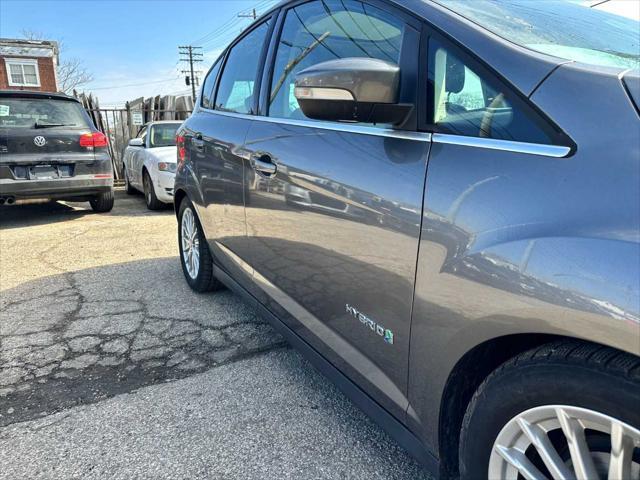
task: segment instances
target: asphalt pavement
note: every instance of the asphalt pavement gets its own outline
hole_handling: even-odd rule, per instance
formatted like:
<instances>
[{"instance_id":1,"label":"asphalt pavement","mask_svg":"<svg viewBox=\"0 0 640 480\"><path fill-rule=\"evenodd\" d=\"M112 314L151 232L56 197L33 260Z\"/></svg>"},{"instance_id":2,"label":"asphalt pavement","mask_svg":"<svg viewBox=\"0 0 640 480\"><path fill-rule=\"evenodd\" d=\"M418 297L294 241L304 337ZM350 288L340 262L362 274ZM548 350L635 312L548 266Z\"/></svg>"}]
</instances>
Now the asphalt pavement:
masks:
<instances>
[{"instance_id":1,"label":"asphalt pavement","mask_svg":"<svg viewBox=\"0 0 640 480\"><path fill-rule=\"evenodd\" d=\"M114 211L109 214L93 214L86 204L51 203L0 208L0 478L210 478L221 479L322 478L428 479L418 464L311 366L236 296L227 290L198 296L185 284L177 255L176 223L173 211L148 212L141 196L127 196L119 190Z\"/></svg>"}]
</instances>

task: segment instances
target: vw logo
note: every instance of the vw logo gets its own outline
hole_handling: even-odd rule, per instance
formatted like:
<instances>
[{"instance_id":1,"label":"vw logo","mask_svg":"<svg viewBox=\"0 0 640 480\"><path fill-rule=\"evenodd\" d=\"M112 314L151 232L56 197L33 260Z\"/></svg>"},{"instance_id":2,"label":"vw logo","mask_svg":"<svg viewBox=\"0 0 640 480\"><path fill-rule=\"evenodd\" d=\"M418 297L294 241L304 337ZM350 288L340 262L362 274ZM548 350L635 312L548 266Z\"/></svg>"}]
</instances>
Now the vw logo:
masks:
<instances>
[{"instance_id":1,"label":"vw logo","mask_svg":"<svg viewBox=\"0 0 640 480\"><path fill-rule=\"evenodd\" d=\"M46 140L45 137L41 136L35 136L33 140L35 145L41 147L42 147L46 144Z\"/></svg>"}]
</instances>

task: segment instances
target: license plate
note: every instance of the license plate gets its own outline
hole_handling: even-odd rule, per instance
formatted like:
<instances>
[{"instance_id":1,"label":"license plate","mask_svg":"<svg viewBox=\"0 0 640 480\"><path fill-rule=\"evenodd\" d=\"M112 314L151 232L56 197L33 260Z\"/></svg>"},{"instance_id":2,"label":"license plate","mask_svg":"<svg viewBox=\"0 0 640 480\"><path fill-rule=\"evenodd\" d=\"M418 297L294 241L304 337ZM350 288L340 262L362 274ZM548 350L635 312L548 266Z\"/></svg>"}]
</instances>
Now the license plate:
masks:
<instances>
[{"instance_id":1,"label":"license plate","mask_svg":"<svg viewBox=\"0 0 640 480\"><path fill-rule=\"evenodd\" d=\"M54 179L58 178L58 171L56 167L49 165L40 165L31 167L30 172L30 179Z\"/></svg>"}]
</instances>

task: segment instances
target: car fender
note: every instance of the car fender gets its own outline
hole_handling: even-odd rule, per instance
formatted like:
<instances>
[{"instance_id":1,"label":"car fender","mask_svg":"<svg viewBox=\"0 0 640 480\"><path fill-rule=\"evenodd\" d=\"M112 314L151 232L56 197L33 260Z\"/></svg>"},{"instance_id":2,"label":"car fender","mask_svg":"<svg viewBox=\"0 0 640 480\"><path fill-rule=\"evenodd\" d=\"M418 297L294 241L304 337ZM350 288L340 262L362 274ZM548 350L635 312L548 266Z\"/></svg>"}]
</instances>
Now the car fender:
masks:
<instances>
[{"instance_id":1,"label":"car fender","mask_svg":"<svg viewBox=\"0 0 640 480\"><path fill-rule=\"evenodd\" d=\"M158 163L163 162L171 162L175 163L177 154L175 148L176 147L159 147L161 148L145 149L144 152L144 158L142 164L141 170L146 168L150 176L154 186L158 186L158 178L159 172L158 167Z\"/></svg>"},{"instance_id":2,"label":"car fender","mask_svg":"<svg viewBox=\"0 0 640 480\"><path fill-rule=\"evenodd\" d=\"M480 234L465 248L455 239L455 232L448 232L449 248L445 247L444 235L421 240L412 327L410 372L410 400L413 405L421 405L413 420L421 425L438 425L441 400L449 378L458 363L468 352L488 342L513 335L545 335L578 338L640 355L640 244L636 238L615 232L610 235L560 236L523 236L509 241L495 242ZM427 443L438 445L432 428ZM422 364L425 368L411 368Z\"/></svg>"},{"instance_id":3,"label":"car fender","mask_svg":"<svg viewBox=\"0 0 640 480\"><path fill-rule=\"evenodd\" d=\"M140 174L142 179L142 173L146 169L151 179L154 186L157 184L157 175L158 171L157 167L158 159L154 156L149 154L149 152L145 150L143 153L144 155L143 161L141 164L141 170Z\"/></svg>"},{"instance_id":4,"label":"car fender","mask_svg":"<svg viewBox=\"0 0 640 480\"><path fill-rule=\"evenodd\" d=\"M181 200L184 194L193 203L196 209L196 213L200 216L204 203L204 199L196 173L191 162L186 161L178 165L174 185L174 196L175 200ZM176 214L178 211L178 204L176 204Z\"/></svg>"}]
</instances>

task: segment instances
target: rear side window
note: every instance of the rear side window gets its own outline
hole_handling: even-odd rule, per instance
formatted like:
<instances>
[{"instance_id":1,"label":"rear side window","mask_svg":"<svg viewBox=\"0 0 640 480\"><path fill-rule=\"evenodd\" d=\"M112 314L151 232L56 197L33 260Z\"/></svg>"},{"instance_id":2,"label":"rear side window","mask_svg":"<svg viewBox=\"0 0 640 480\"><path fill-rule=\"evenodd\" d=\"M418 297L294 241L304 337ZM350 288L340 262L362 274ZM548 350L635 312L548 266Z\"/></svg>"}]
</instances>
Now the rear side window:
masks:
<instances>
[{"instance_id":1,"label":"rear side window","mask_svg":"<svg viewBox=\"0 0 640 480\"><path fill-rule=\"evenodd\" d=\"M321 62L339 58L362 57L381 59L399 65L405 26L403 22L388 13L368 4L352 0L324 0L310 2L288 10L286 16L277 51L271 87L269 115L273 117L302 119L306 118L300 109L294 94L295 76L299 71Z\"/></svg>"},{"instance_id":2,"label":"rear side window","mask_svg":"<svg viewBox=\"0 0 640 480\"><path fill-rule=\"evenodd\" d=\"M60 126L84 128L89 127L82 105L74 101L51 99L0 97L0 127L23 128L44 128L54 126Z\"/></svg>"},{"instance_id":3,"label":"rear side window","mask_svg":"<svg viewBox=\"0 0 640 480\"><path fill-rule=\"evenodd\" d=\"M546 144L558 143L559 132L549 124L524 101L511 92L483 68L455 49L445 46L433 37L429 42L429 93L431 122L438 132L467 136Z\"/></svg>"},{"instance_id":4,"label":"rear side window","mask_svg":"<svg viewBox=\"0 0 640 480\"><path fill-rule=\"evenodd\" d=\"M202 90L201 107L213 109L214 107L215 86L217 77L221 68L222 63L222 59L219 59L210 70L205 80Z\"/></svg>"},{"instance_id":5,"label":"rear side window","mask_svg":"<svg viewBox=\"0 0 640 480\"><path fill-rule=\"evenodd\" d=\"M246 114L253 113L255 85L260 65L261 53L269 31L269 20L256 28L236 44L229 52L219 84L214 108L220 110Z\"/></svg>"}]
</instances>

